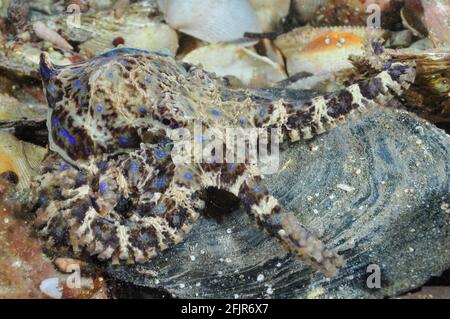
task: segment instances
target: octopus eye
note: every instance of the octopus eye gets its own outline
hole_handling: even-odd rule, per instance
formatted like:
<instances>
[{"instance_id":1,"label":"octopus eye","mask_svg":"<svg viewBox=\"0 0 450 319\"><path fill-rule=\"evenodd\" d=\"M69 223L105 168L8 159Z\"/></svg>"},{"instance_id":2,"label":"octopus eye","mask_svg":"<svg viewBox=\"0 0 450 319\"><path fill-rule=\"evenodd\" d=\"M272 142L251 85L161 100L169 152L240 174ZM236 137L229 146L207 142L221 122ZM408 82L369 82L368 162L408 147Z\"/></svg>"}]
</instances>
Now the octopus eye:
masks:
<instances>
[{"instance_id":1,"label":"octopus eye","mask_svg":"<svg viewBox=\"0 0 450 319\"><path fill-rule=\"evenodd\" d=\"M171 124L171 120L170 119L164 118L162 121L162 122L164 125L169 126Z\"/></svg>"}]
</instances>

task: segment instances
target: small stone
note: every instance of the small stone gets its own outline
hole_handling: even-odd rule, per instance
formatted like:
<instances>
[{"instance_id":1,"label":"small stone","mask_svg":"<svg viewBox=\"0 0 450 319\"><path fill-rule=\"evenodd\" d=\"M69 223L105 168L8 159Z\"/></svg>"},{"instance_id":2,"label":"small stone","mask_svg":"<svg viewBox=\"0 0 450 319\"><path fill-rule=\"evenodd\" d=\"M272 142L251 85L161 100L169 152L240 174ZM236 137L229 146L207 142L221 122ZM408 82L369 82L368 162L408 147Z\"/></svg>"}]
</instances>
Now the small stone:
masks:
<instances>
[{"instance_id":1,"label":"small stone","mask_svg":"<svg viewBox=\"0 0 450 319\"><path fill-rule=\"evenodd\" d=\"M193 255L191 255L190 258L191 261L195 261L196 259L197 258Z\"/></svg>"},{"instance_id":2,"label":"small stone","mask_svg":"<svg viewBox=\"0 0 450 319\"><path fill-rule=\"evenodd\" d=\"M42 281L39 287L41 292L50 297L54 299L61 299L62 297L62 289L59 285L59 279L55 277L53 278L48 278Z\"/></svg>"},{"instance_id":3,"label":"small stone","mask_svg":"<svg viewBox=\"0 0 450 319\"><path fill-rule=\"evenodd\" d=\"M338 188L347 192L352 192L356 189L355 188L349 185L345 184L338 184L337 187Z\"/></svg>"},{"instance_id":4,"label":"small stone","mask_svg":"<svg viewBox=\"0 0 450 319\"><path fill-rule=\"evenodd\" d=\"M257 281L260 282L262 282L264 279L265 278L263 274L259 274L257 277Z\"/></svg>"}]
</instances>

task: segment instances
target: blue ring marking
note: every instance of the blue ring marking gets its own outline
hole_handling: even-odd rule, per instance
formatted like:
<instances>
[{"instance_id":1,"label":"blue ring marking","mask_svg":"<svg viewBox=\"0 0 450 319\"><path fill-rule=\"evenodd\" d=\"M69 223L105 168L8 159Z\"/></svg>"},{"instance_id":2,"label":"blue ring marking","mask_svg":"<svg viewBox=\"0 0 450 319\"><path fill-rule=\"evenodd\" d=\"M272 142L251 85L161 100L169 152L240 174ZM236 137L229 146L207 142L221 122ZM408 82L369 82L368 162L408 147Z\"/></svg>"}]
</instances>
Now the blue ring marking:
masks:
<instances>
[{"instance_id":1,"label":"blue ring marking","mask_svg":"<svg viewBox=\"0 0 450 319\"><path fill-rule=\"evenodd\" d=\"M259 111L259 115L260 117L264 117L266 113L266 110L263 108L262 107Z\"/></svg>"},{"instance_id":2,"label":"blue ring marking","mask_svg":"<svg viewBox=\"0 0 450 319\"><path fill-rule=\"evenodd\" d=\"M81 86L81 81L80 80L76 80L73 85L78 88L82 87Z\"/></svg>"},{"instance_id":3,"label":"blue ring marking","mask_svg":"<svg viewBox=\"0 0 450 319\"><path fill-rule=\"evenodd\" d=\"M189 172L185 172L184 174L184 178L188 180L192 180L193 178L192 174Z\"/></svg>"},{"instance_id":4,"label":"blue ring marking","mask_svg":"<svg viewBox=\"0 0 450 319\"><path fill-rule=\"evenodd\" d=\"M119 140L119 144L123 145L127 145L129 143L129 139L126 137L120 137Z\"/></svg>"},{"instance_id":5,"label":"blue ring marking","mask_svg":"<svg viewBox=\"0 0 450 319\"><path fill-rule=\"evenodd\" d=\"M165 205L161 204L156 205L153 209L153 211L157 214L163 214L165 213L167 209Z\"/></svg>"},{"instance_id":6,"label":"blue ring marking","mask_svg":"<svg viewBox=\"0 0 450 319\"><path fill-rule=\"evenodd\" d=\"M140 234L142 235L140 236L143 243L148 243L150 240L150 236L146 233L142 233L144 234Z\"/></svg>"},{"instance_id":7,"label":"blue ring marking","mask_svg":"<svg viewBox=\"0 0 450 319\"><path fill-rule=\"evenodd\" d=\"M258 193L262 191L262 188L260 186L257 186L252 190L256 193Z\"/></svg>"},{"instance_id":8,"label":"blue ring marking","mask_svg":"<svg viewBox=\"0 0 450 319\"><path fill-rule=\"evenodd\" d=\"M164 150L157 150L155 153L155 154L158 159L162 159L162 158L166 157L167 154L166 153Z\"/></svg>"},{"instance_id":9,"label":"blue ring marking","mask_svg":"<svg viewBox=\"0 0 450 319\"><path fill-rule=\"evenodd\" d=\"M282 217L282 215L278 214L276 215L270 219L270 223L273 225L277 225L281 223Z\"/></svg>"},{"instance_id":10,"label":"blue ring marking","mask_svg":"<svg viewBox=\"0 0 450 319\"><path fill-rule=\"evenodd\" d=\"M103 105L102 104L98 104L97 106L97 110L98 112L102 112L103 110Z\"/></svg>"},{"instance_id":11,"label":"blue ring marking","mask_svg":"<svg viewBox=\"0 0 450 319\"><path fill-rule=\"evenodd\" d=\"M241 125L245 125L246 124L246 120L244 119L240 119L240 121L239 121Z\"/></svg>"},{"instance_id":12,"label":"blue ring marking","mask_svg":"<svg viewBox=\"0 0 450 319\"><path fill-rule=\"evenodd\" d=\"M212 109L211 112L212 115L216 116L220 116L221 114L221 112L220 111L216 109Z\"/></svg>"},{"instance_id":13,"label":"blue ring marking","mask_svg":"<svg viewBox=\"0 0 450 319\"><path fill-rule=\"evenodd\" d=\"M56 70L48 68L47 66L42 63L40 65L40 72L44 80L47 80L54 76L56 74Z\"/></svg>"},{"instance_id":14,"label":"blue ring marking","mask_svg":"<svg viewBox=\"0 0 450 319\"><path fill-rule=\"evenodd\" d=\"M397 77L402 75L402 71L400 70L395 69L390 72L393 76Z\"/></svg>"},{"instance_id":15,"label":"blue ring marking","mask_svg":"<svg viewBox=\"0 0 450 319\"><path fill-rule=\"evenodd\" d=\"M107 163L106 161L102 161L98 163L97 166L100 170L103 170L107 168Z\"/></svg>"},{"instance_id":16,"label":"blue ring marking","mask_svg":"<svg viewBox=\"0 0 450 319\"><path fill-rule=\"evenodd\" d=\"M196 140L199 142L203 143L207 140L206 139L203 135L198 135L200 136L196 136Z\"/></svg>"},{"instance_id":17,"label":"blue ring marking","mask_svg":"<svg viewBox=\"0 0 450 319\"><path fill-rule=\"evenodd\" d=\"M107 189L107 185L106 182L101 182L100 185L100 189L102 193L106 193Z\"/></svg>"},{"instance_id":18,"label":"blue ring marking","mask_svg":"<svg viewBox=\"0 0 450 319\"><path fill-rule=\"evenodd\" d=\"M60 134L64 137L68 139L68 140L71 145L75 145L75 141L71 135L63 128L60 129Z\"/></svg>"},{"instance_id":19,"label":"blue ring marking","mask_svg":"<svg viewBox=\"0 0 450 319\"><path fill-rule=\"evenodd\" d=\"M53 119L52 123L55 129L56 128L59 126L59 121L57 117L55 116Z\"/></svg>"},{"instance_id":20,"label":"blue ring marking","mask_svg":"<svg viewBox=\"0 0 450 319\"><path fill-rule=\"evenodd\" d=\"M77 179L78 181L78 182L82 183L86 181L86 179L85 175L79 175Z\"/></svg>"},{"instance_id":21,"label":"blue ring marking","mask_svg":"<svg viewBox=\"0 0 450 319\"><path fill-rule=\"evenodd\" d=\"M163 178L159 178L161 179L157 179L155 184L158 189L159 189L163 188L166 184L166 180Z\"/></svg>"},{"instance_id":22,"label":"blue ring marking","mask_svg":"<svg viewBox=\"0 0 450 319\"><path fill-rule=\"evenodd\" d=\"M135 162L131 162L129 166L129 170L133 172L137 172L139 169L139 164Z\"/></svg>"},{"instance_id":23,"label":"blue ring marking","mask_svg":"<svg viewBox=\"0 0 450 319\"><path fill-rule=\"evenodd\" d=\"M152 80L149 76L145 76L144 79L148 84L152 84Z\"/></svg>"}]
</instances>

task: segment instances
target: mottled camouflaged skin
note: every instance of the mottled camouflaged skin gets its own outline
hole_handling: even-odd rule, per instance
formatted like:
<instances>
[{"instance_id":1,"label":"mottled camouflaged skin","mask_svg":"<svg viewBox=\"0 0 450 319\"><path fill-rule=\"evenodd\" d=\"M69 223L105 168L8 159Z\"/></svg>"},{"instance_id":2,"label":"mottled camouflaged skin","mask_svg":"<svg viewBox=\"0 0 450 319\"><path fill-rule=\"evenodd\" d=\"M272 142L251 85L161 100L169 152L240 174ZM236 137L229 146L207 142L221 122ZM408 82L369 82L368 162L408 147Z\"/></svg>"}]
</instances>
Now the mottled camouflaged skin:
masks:
<instances>
[{"instance_id":1,"label":"mottled camouflaged skin","mask_svg":"<svg viewBox=\"0 0 450 319\"><path fill-rule=\"evenodd\" d=\"M50 248L79 256L87 254L96 255L102 260L110 259L114 262L145 262L160 251L181 240L203 209L204 203L200 195L203 190L211 187L229 191L239 198L249 214L261 228L277 239L287 250L328 275L333 275L343 263L342 258L328 249L299 223L292 213L286 213L275 198L268 193L260 178L258 168L252 164L195 163L175 166L172 155L173 142L170 138L176 128L186 128L193 133L193 120L201 121L204 128L277 128L279 136L294 141L310 138L325 131L353 112L361 112L368 107L383 104L409 87L415 76L415 66L388 62L377 76L355 84L329 97L320 96L302 104L281 100L273 101L258 95L256 91L229 88L224 81L198 68L181 66L170 57L155 53L131 49L117 49L80 64L61 67L53 67L45 53L41 58L41 71L49 107L48 125L51 149L60 155L59 164L47 165L37 183L36 194L40 202L36 222L38 232Z\"/></svg>"}]
</instances>

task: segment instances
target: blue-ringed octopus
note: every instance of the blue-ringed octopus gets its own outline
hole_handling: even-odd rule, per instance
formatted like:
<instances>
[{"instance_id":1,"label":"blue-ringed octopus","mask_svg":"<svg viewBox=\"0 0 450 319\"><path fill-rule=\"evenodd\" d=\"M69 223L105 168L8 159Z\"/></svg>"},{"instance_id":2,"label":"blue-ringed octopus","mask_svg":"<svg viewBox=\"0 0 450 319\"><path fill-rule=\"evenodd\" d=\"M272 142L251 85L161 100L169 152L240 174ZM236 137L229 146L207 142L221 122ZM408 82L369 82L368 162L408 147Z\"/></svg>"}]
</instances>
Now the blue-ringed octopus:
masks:
<instances>
[{"instance_id":1,"label":"blue-ringed octopus","mask_svg":"<svg viewBox=\"0 0 450 319\"><path fill-rule=\"evenodd\" d=\"M251 128L275 131L278 137L292 142L309 139L328 130L353 113L361 113L368 108L384 105L409 87L415 78L415 65L411 63L399 63L385 57L375 76L355 83L329 96L318 96L305 102L268 99L254 90L230 87L227 81L197 67L178 63L171 56L134 49L120 48L81 63L64 66L54 66L45 52L41 56L40 69L49 109L47 122L50 148L55 154L35 182L35 198L39 203L35 224L39 235L48 247L62 253L77 256L96 256L101 260L117 263L139 263L146 262L163 250L181 241L204 209L203 190L211 188L226 191L236 196L257 226L276 239L286 250L314 268L332 277L345 262L335 251L329 249L299 222L293 213L285 211L276 198L270 194L255 163L229 163L188 161L180 164L173 160L177 153L173 136L180 129L186 129L194 135L193 123L198 120L204 128ZM374 45L373 56L381 55L380 45Z\"/></svg>"}]
</instances>

